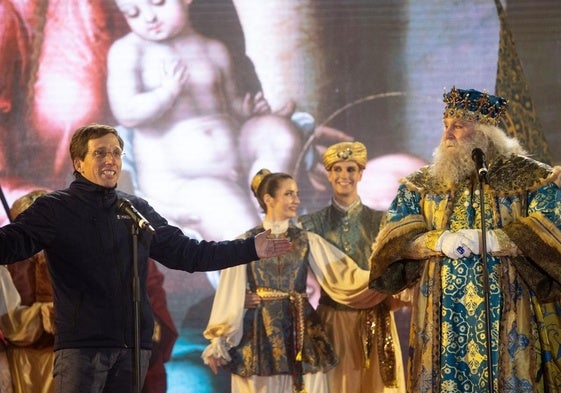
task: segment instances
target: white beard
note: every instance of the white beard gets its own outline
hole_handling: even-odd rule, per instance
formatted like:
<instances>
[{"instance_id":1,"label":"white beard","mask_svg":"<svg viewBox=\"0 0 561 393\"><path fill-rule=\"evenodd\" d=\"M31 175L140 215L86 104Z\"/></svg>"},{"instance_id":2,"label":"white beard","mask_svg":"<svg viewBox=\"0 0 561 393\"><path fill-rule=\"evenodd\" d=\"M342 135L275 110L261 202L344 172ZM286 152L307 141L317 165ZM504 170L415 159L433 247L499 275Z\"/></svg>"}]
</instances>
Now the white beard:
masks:
<instances>
[{"instance_id":1,"label":"white beard","mask_svg":"<svg viewBox=\"0 0 561 393\"><path fill-rule=\"evenodd\" d=\"M479 132L475 132L471 137L460 143L443 140L433 153L434 160L431 172L438 180L449 186L462 183L475 172L475 165L472 159L472 152L474 148L481 148L484 152L488 150L489 144L487 137ZM453 143L453 145L448 144Z\"/></svg>"}]
</instances>

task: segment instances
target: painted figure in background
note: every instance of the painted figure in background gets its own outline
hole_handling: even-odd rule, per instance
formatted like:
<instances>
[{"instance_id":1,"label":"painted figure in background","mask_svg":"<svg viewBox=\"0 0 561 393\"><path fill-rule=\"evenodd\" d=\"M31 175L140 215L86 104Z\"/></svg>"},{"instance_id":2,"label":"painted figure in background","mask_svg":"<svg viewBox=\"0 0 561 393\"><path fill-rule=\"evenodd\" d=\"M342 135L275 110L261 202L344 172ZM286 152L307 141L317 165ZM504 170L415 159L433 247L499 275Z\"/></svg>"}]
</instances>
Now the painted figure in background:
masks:
<instances>
[{"instance_id":1,"label":"painted figure in background","mask_svg":"<svg viewBox=\"0 0 561 393\"><path fill-rule=\"evenodd\" d=\"M399 299L388 295L383 301L371 308L359 310L341 304L330 298L326 292L322 291L317 310L341 362L327 373L330 392L350 393L371 392L406 392L400 341L392 309L403 305ZM383 212L372 209L362 204L358 191L358 185L361 180L367 161L367 149L361 142L343 142L328 147L323 156L323 164L332 188L333 196L331 205L316 212L298 217L300 224L304 229L318 234L336 246L355 261L362 270L369 271L369 259L372 244L378 231Z\"/></svg>"},{"instance_id":2,"label":"painted figure in background","mask_svg":"<svg viewBox=\"0 0 561 393\"><path fill-rule=\"evenodd\" d=\"M170 0L158 3L146 0L116 0L117 4L132 31L113 44L108 55L108 94L112 111L120 124L133 129L133 149L135 154L139 190L173 221L184 228L191 228L205 237L220 239L236 235L259 222L257 209L248 196L244 185L250 182L250 174L265 166L291 172L301 147L301 134L289 117L273 114L262 93L251 94L237 91L230 55L225 45L216 40L205 37L194 30L189 19L190 0ZM226 196L231 204L220 203ZM191 210L178 209L178 204Z\"/></svg>"},{"instance_id":3,"label":"painted figure in background","mask_svg":"<svg viewBox=\"0 0 561 393\"><path fill-rule=\"evenodd\" d=\"M561 392L560 310L561 280L559 265L561 258L561 168L548 166L529 157L516 139L510 138L497 125L502 116L508 116L506 99L483 92L454 88L445 94L444 129L440 144L434 151L434 161L403 180L373 247L371 258L371 288L394 294L404 288L414 288L412 308L408 378L408 391L437 392L460 391L471 392L506 391L529 392ZM477 170L475 161L484 161L475 149L479 149L488 164L483 171ZM483 262L487 261L488 287L484 285ZM485 226L485 242L482 241L482 220ZM481 185L484 200L481 206Z\"/></svg>"},{"instance_id":4,"label":"painted figure in background","mask_svg":"<svg viewBox=\"0 0 561 393\"><path fill-rule=\"evenodd\" d=\"M328 393L326 374L338 361L337 356L319 317L307 299L306 288L308 272L312 271L320 285L334 299L343 304L366 308L382 302L387 296L366 289L362 278L370 273L361 269L340 250L316 234L298 228L290 221L296 218L299 202L298 186L291 176L285 173L262 170L255 175L252 184L252 191L265 213L263 223L245 233L242 239L268 227L276 237L290 239L294 246L293 251L279 258L273 258L250 264L246 267L228 269L222 272L205 336L211 342L201 356L216 374L218 366L224 367L232 372L232 392L242 393L267 391L281 393L303 392L312 393ZM246 289L258 295L258 301L253 307L245 309Z\"/></svg>"}]
</instances>

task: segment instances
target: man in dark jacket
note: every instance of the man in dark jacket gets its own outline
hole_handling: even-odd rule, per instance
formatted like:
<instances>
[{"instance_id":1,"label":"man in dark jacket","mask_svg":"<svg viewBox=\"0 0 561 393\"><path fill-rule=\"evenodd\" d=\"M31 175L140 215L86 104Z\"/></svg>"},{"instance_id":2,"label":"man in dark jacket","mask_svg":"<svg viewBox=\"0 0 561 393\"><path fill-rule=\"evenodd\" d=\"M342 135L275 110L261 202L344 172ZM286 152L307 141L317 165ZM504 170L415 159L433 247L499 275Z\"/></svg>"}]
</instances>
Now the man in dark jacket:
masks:
<instances>
[{"instance_id":1,"label":"man in dark jacket","mask_svg":"<svg viewBox=\"0 0 561 393\"><path fill-rule=\"evenodd\" d=\"M39 198L12 223L0 228L0 264L6 264L26 259L40 251L45 249L54 292L55 324L55 361L54 374L56 391L68 393L97 392L129 392L133 383L134 313L134 302L131 295L132 259L136 250L138 265L140 316L140 368L143 380L149 361L154 320L146 289L147 261L150 257L170 268L189 272L216 270L249 262L260 258L281 255L292 247L291 242L269 239L266 231L250 239L219 242L196 241L185 236L179 228L170 225L143 199L116 190L122 164L123 141L114 128L105 125L93 124L76 129L70 144L70 153L76 178L67 189L53 192ZM139 221L132 218L132 209L154 229L154 233L146 229L137 231ZM124 200L132 204L126 212L118 208ZM134 248L132 232L140 234Z\"/></svg>"}]
</instances>

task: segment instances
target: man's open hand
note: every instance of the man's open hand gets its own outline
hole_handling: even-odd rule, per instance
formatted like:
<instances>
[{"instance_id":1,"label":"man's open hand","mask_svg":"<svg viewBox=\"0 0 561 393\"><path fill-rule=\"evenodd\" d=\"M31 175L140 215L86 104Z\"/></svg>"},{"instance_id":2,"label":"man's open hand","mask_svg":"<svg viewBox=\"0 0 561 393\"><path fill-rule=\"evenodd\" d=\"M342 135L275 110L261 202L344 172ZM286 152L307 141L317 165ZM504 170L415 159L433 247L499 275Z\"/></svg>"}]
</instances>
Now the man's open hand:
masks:
<instances>
[{"instance_id":1,"label":"man's open hand","mask_svg":"<svg viewBox=\"0 0 561 393\"><path fill-rule=\"evenodd\" d=\"M260 233L255 236L255 246L257 254L260 258L265 258L283 255L284 254L289 251L293 249L293 244L288 239L278 238L270 238L271 230L268 230Z\"/></svg>"}]
</instances>

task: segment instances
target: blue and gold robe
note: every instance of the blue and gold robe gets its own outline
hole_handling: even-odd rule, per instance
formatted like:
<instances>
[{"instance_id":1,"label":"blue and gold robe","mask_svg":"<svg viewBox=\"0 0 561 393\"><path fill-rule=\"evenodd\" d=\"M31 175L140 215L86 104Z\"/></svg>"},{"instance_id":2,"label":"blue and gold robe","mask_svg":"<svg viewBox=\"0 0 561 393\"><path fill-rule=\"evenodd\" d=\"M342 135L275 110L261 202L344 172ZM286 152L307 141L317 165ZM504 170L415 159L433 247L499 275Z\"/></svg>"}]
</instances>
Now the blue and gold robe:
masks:
<instances>
[{"instance_id":1,"label":"blue and gold robe","mask_svg":"<svg viewBox=\"0 0 561 393\"><path fill-rule=\"evenodd\" d=\"M487 254L488 286L491 338L487 341L486 300L481 255L475 254L455 260L431 251L430 244L435 242L444 230L481 229L481 199L478 180L473 178L451 189L440 184L431 176L429 167L425 167L405 179L387 213L386 222L376 240L371 257L371 288L392 293L411 286L416 288L411 323L408 392L488 392L489 369L493 374L494 392L561 392L561 207L560 170L521 156L497 159L489 165L489 184L484 185L484 228L497 234L500 251ZM487 347L489 341L492 360L489 367ZM425 247L415 242L424 237Z\"/></svg>"}]
</instances>

